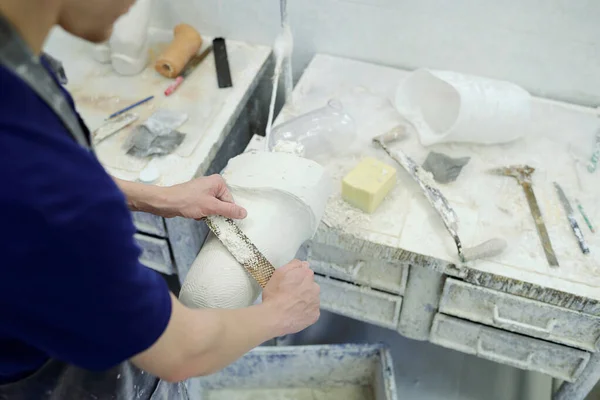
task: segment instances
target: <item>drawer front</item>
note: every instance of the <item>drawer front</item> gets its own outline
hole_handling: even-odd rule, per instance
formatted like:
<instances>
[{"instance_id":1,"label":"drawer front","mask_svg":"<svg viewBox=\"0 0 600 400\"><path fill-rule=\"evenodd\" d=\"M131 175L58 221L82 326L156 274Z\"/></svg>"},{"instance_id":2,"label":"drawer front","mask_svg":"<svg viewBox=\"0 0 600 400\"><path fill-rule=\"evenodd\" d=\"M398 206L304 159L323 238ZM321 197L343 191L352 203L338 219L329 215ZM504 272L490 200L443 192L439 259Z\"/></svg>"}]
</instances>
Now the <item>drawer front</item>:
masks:
<instances>
[{"instance_id":1,"label":"drawer front","mask_svg":"<svg viewBox=\"0 0 600 400\"><path fill-rule=\"evenodd\" d=\"M402 295L405 291L408 273L408 265L404 265L376 260L366 260L361 258L359 254L352 253L335 247L313 242L306 247L308 251L307 258L314 270L320 274L333 277L388 292Z\"/></svg>"},{"instance_id":2,"label":"drawer front","mask_svg":"<svg viewBox=\"0 0 600 400\"><path fill-rule=\"evenodd\" d=\"M402 301L401 297L375 291L369 288L357 286L352 284L338 281L325 277L315 275L315 281L321 286L321 307L326 310L359 320L375 324L381 326L393 329L397 327Z\"/></svg>"},{"instance_id":3,"label":"drawer front","mask_svg":"<svg viewBox=\"0 0 600 400\"><path fill-rule=\"evenodd\" d=\"M590 354L584 351L508 332L437 313L434 319L430 340L435 344L522 369L541 372L562 380L572 382L577 379L589 361Z\"/></svg>"},{"instance_id":4,"label":"drawer front","mask_svg":"<svg viewBox=\"0 0 600 400\"><path fill-rule=\"evenodd\" d=\"M171 275L176 273L172 260L169 245L166 239L162 239L151 237L141 234L136 234L135 238L142 251L140 258L140 262L146 266L164 274Z\"/></svg>"},{"instance_id":5,"label":"drawer front","mask_svg":"<svg viewBox=\"0 0 600 400\"><path fill-rule=\"evenodd\" d=\"M162 237L167 237L167 233L164 220L163 218L155 215L143 212L132 212L133 220L137 230L140 232L154 235Z\"/></svg>"},{"instance_id":6,"label":"drawer front","mask_svg":"<svg viewBox=\"0 0 600 400\"><path fill-rule=\"evenodd\" d=\"M453 279L447 279L445 284L439 309L442 313L447 314L535 337L541 338L596 352L598 341L600 337L600 317L593 316L551 305L541 302L477 286Z\"/></svg>"}]
</instances>

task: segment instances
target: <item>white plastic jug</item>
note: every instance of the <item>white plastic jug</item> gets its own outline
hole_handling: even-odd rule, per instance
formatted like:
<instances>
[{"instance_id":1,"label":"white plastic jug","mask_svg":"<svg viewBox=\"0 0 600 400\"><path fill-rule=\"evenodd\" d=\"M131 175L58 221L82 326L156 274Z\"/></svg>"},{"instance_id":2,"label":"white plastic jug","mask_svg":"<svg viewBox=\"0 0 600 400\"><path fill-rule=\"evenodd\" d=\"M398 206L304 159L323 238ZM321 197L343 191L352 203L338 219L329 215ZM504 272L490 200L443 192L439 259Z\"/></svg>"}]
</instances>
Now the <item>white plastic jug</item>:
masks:
<instances>
[{"instance_id":1,"label":"white plastic jug","mask_svg":"<svg viewBox=\"0 0 600 400\"><path fill-rule=\"evenodd\" d=\"M109 42L110 48L112 65L116 72L123 75L134 75L140 73L146 66L149 60L149 47L148 32L153 2L153 0L138 0L131 8L128 13L118 19L115 24L113 33ZM98 53L102 53L102 49L98 49ZM96 54L97 59L102 57Z\"/></svg>"},{"instance_id":2,"label":"white plastic jug","mask_svg":"<svg viewBox=\"0 0 600 400\"><path fill-rule=\"evenodd\" d=\"M521 137L528 131L531 117L531 97L529 93L517 85L509 82L461 74L455 72L421 69L413 72L399 85L395 101L396 109L416 128L422 145L426 146L446 142L464 142L484 144L498 144L512 141Z\"/></svg>"}]
</instances>

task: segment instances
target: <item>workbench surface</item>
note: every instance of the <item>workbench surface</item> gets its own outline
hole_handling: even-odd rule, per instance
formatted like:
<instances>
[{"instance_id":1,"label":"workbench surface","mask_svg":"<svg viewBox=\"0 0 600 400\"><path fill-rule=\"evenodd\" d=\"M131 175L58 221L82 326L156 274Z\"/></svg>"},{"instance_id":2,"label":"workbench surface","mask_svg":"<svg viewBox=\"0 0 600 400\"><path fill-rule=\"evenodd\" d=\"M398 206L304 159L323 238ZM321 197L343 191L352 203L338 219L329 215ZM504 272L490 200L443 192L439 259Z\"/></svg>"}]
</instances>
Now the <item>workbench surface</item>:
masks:
<instances>
[{"instance_id":1,"label":"workbench surface","mask_svg":"<svg viewBox=\"0 0 600 400\"><path fill-rule=\"evenodd\" d=\"M53 56L63 61L69 82L67 86L74 98L79 112L91 130L97 129L110 114L151 95L156 96L153 100L130 111L139 114L138 121L97 145L96 152L101 162L112 175L122 179L134 181L146 166L156 167L161 175L156 184L167 186L187 181L206 172L230 130L232 124L236 122L247 97L258 82L257 78L272 50L268 47L227 40L227 44L233 87L224 89L218 88L213 55L209 55L193 72L172 96L166 98L163 93L173 80L162 77L154 69L154 61L172 38L171 32L150 29L150 62L144 71L134 76L121 76L115 72L110 64L101 64L92 59L93 46L69 35L57 28L47 43L46 50ZM123 145L132 127L142 122L160 107L188 113L189 119L179 130L186 135L183 143L169 156L150 159L135 158L126 154ZM204 37L203 50L212 43L212 38Z\"/></svg>"},{"instance_id":2,"label":"workbench surface","mask_svg":"<svg viewBox=\"0 0 600 400\"><path fill-rule=\"evenodd\" d=\"M401 148L418 163L422 163L431 149L454 157L471 156L470 160L455 183L439 185L459 217L459 234L465 247L475 246L488 239L499 237L508 241L508 249L501 255L488 260L471 261L461 268L454 242L416 184L400 166L371 144L372 137L386 132L405 122L392 105L399 82L407 75L407 71L324 55L317 55L307 68L295 89L292 103L285 106L275 124L325 105L330 98L340 99L348 113L355 119L359 138L346 149L346 153L324 163L334 179L335 193L330 199L323 222L315 241L344 243L358 251L368 248L385 257L405 258L409 263L419 261L442 270L458 269L452 274L460 276L468 271L479 271L516 280L521 284L529 284L600 301L600 234L592 235L578 213L578 221L591 250L587 257L581 253L552 183L556 181L561 184L577 213L575 198L580 200L592 222L600 223L600 170L592 175L585 169L594 145L594 136L600 125L596 110L535 98L533 102L533 125L524 138L509 144L493 146L442 144L425 148L421 146L415 132L410 132L410 137L392 146ZM374 214L367 215L347 205L340 199L341 179L366 155L374 156L398 168L398 184ZM536 168L533 178L535 192L560 264L559 268L550 268L547 262L523 191L514 178L494 176L485 173L487 169L515 164L527 164Z\"/></svg>"}]
</instances>

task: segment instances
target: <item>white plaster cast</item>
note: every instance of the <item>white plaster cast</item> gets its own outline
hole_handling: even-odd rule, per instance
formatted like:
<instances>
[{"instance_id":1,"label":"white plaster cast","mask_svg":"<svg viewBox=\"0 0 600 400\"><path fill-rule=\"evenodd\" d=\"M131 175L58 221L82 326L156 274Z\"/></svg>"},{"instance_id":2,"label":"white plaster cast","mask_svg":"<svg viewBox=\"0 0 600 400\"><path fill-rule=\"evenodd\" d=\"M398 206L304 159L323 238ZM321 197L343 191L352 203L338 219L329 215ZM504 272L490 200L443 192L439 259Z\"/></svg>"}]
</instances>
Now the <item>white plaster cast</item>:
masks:
<instances>
[{"instance_id":1,"label":"white plaster cast","mask_svg":"<svg viewBox=\"0 0 600 400\"><path fill-rule=\"evenodd\" d=\"M322 218L331 189L331 181L323 167L313 161L285 153L247 152L230 160L223 175L237 203L247 209L248 217L237 223L247 236L276 268L284 265L294 258L300 246L314 235ZM239 308L251 305L260 293L260 287L211 232L189 272L180 292L180 300L188 306L201 308Z\"/></svg>"},{"instance_id":2,"label":"white plaster cast","mask_svg":"<svg viewBox=\"0 0 600 400\"><path fill-rule=\"evenodd\" d=\"M116 72L123 75L135 75L142 71L146 66L149 60L149 47L148 32L153 0L138 0L131 8L128 13L121 17L116 23L110 41L111 61Z\"/></svg>"},{"instance_id":3,"label":"white plaster cast","mask_svg":"<svg viewBox=\"0 0 600 400\"><path fill-rule=\"evenodd\" d=\"M426 146L447 142L465 142L483 144L496 144L508 142L518 139L528 130L531 118L531 97L528 92L513 83L457 73L449 71L438 71L421 69L411 73L403 80L398 89L395 102L397 110L415 126L422 145Z\"/></svg>"}]
</instances>

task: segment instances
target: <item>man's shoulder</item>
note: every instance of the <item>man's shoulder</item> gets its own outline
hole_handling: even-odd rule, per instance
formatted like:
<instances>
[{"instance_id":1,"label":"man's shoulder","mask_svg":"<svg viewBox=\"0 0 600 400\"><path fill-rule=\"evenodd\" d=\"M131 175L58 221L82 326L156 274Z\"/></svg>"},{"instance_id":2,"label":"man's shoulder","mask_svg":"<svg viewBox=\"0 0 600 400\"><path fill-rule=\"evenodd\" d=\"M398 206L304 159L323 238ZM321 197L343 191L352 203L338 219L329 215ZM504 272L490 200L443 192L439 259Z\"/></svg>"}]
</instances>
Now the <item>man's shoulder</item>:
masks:
<instances>
[{"instance_id":1,"label":"man's shoulder","mask_svg":"<svg viewBox=\"0 0 600 400\"><path fill-rule=\"evenodd\" d=\"M11 71L0 65L0 92L2 96L0 100L0 141L7 141L28 140L35 143L42 143L50 139L60 142L67 143L72 140L61 120L46 102L20 78Z\"/></svg>"},{"instance_id":2,"label":"man's shoulder","mask_svg":"<svg viewBox=\"0 0 600 400\"><path fill-rule=\"evenodd\" d=\"M108 196L121 202L122 195L110 177L91 152L79 145L72 137L60 119L27 85L9 71L0 66L0 90L3 94L0 110L0 179L5 190L0 190L0 201L20 201L44 208L44 204L52 209L59 205L66 206L70 199L79 202L83 208L86 202L93 202L104 199ZM58 196L62 198L61 202L55 201Z\"/></svg>"}]
</instances>

